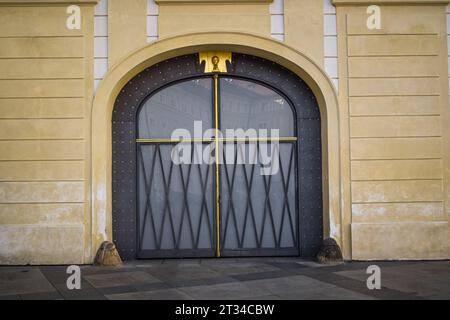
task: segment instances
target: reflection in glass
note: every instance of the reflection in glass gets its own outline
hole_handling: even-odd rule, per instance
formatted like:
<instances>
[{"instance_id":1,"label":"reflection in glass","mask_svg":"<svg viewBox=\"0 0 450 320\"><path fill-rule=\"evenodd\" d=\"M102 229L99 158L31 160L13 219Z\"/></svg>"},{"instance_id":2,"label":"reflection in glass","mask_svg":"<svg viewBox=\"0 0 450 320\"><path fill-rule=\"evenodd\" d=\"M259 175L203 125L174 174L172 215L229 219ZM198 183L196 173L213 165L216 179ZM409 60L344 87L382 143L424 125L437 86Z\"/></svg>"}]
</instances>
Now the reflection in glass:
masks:
<instances>
[{"instance_id":1,"label":"reflection in glass","mask_svg":"<svg viewBox=\"0 0 450 320\"><path fill-rule=\"evenodd\" d=\"M221 128L224 135L226 129L254 129L258 131L260 129L267 129L270 135L270 129L280 129L280 136L294 136L294 119L292 110L288 102L285 98L270 88L261 85L254 82L230 78L222 78L220 81L220 92Z\"/></svg>"},{"instance_id":2,"label":"reflection in glass","mask_svg":"<svg viewBox=\"0 0 450 320\"><path fill-rule=\"evenodd\" d=\"M170 138L173 131L180 128L187 129L193 138L194 121L202 121L205 129L212 128L212 95L212 79L203 78L182 82L163 89L152 96L145 103L139 112L138 119L139 138L143 139L156 138Z\"/></svg>"}]
</instances>

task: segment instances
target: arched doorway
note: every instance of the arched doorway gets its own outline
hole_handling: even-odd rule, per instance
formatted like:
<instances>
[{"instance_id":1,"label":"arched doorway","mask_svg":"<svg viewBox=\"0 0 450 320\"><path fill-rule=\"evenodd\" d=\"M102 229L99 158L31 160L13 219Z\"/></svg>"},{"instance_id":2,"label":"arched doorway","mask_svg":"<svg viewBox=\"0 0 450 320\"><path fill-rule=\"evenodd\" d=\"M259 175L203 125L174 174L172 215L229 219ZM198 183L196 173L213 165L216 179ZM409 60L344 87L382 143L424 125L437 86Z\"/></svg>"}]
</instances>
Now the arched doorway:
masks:
<instances>
[{"instance_id":1,"label":"arched doorway","mask_svg":"<svg viewBox=\"0 0 450 320\"><path fill-rule=\"evenodd\" d=\"M323 238L321 124L317 102L310 88L295 74L273 62L249 55L234 53L226 73L206 74L197 53L165 60L141 72L124 87L115 102L112 126L112 180L113 238L123 258L301 255L310 256L315 254ZM227 160L227 150L216 158L224 160L214 164L195 161L187 164L175 164L172 157L174 148L180 142L171 140L174 129L186 128L194 139L183 142L190 145L190 160L194 160L199 149L219 141L217 130L205 138L202 131L198 138L194 131L194 121L202 121L203 129L221 130L232 129L279 130L279 140L222 139L230 144L235 156L234 161L244 152L253 149L253 159L262 157L260 143L268 143L270 151L275 144L279 153L279 166L276 174L255 174L262 166L261 161L240 164Z\"/></svg>"}]
</instances>

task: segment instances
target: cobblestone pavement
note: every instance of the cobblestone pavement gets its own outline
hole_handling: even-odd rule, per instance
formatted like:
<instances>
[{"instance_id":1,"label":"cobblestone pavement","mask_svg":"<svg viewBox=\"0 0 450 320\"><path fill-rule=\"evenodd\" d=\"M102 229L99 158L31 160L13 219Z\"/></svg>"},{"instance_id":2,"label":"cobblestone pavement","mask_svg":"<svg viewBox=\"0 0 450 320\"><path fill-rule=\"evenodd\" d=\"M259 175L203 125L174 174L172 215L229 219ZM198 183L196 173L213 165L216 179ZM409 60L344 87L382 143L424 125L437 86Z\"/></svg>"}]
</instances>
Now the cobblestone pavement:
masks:
<instances>
[{"instance_id":1,"label":"cobblestone pavement","mask_svg":"<svg viewBox=\"0 0 450 320\"><path fill-rule=\"evenodd\" d=\"M80 290L68 290L66 283L67 279L66 266L52 266L0 267L0 300L11 299L151 299L159 300L171 299L231 299L235 300L320 299L450 299L450 261L408 262L350 262L335 266L325 266L296 258L243 258L239 259L195 259L173 260L148 260L129 262L118 268L109 267L81 266L82 277ZM381 268L381 280L382 288L378 290L368 290L366 283L368 276L366 272L367 267L375 264Z\"/></svg>"}]
</instances>

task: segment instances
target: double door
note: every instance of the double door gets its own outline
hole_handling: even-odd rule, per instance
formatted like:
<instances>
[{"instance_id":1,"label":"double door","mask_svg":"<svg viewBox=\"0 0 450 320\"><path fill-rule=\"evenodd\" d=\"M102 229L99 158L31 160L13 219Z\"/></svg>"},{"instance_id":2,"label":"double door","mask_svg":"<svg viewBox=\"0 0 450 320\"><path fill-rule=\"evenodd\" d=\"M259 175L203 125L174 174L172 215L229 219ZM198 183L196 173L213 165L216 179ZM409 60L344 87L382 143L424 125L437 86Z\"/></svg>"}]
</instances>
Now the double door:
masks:
<instances>
[{"instance_id":1,"label":"double door","mask_svg":"<svg viewBox=\"0 0 450 320\"><path fill-rule=\"evenodd\" d=\"M294 113L290 102L275 89L251 80L226 76L212 75L207 77L194 78L169 85L150 96L141 106L137 119L138 132L137 147L137 253L138 258L249 256L276 256L299 255L297 131Z\"/></svg>"}]
</instances>

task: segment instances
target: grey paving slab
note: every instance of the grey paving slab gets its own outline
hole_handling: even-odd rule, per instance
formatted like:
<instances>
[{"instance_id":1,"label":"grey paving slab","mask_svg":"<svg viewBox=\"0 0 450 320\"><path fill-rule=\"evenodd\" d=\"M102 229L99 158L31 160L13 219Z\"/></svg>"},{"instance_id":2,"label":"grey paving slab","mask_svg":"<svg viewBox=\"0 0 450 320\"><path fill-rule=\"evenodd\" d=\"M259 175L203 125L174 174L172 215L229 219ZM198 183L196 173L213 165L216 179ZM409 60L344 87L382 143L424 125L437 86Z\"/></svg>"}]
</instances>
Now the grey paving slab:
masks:
<instances>
[{"instance_id":1,"label":"grey paving slab","mask_svg":"<svg viewBox=\"0 0 450 320\"><path fill-rule=\"evenodd\" d=\"M328 272L326 273L322 272L318 272L314 270L307 270L309 271L304 273L309 277L317 280L323 282L361 294L370 296L377 299L398 300L418 300L422 299L414 294L406 293L390 289L391 288L382 287L381 290L370 290L367 286L366 279L367 281L367 276L363 278L359 279L354 279L342 276L337 272Z\"/></svg>"},{"instance_id":2,"label":"grey paving slab","mask_svg":"<svg viewBox=\"0 0 450 320\"><path fill-rule=\"evenodd\" d=\"M204 279L217 277L221 276L219 273L209 268L202 266L199 264L170 264L168 265L160 265L145 269L148 273L157 278L163 281L177 281L199 279Z\"/></svg>"},{"instance_id":3,"label":"grey paving slab","mask_svg":"<svg viewBox=\"0 0 450 320\"><path fill-rule=\"evenodd\" d=\"M38 268L48 281L52 284L55 289L59 287L60 288L66 288L67 284L67 280L69 276L66 271L67 271L67 266L43 266ZM92 288L91 284L83 277L84 273L82 268L81 270L81 284L80 282L82 288Z\"/></svg>"},{"instance_id":4,"label":"grey paving slab","mask_svg":"<svg viewBox=\"0 0 450 320\"><path fill-rule=\"evenodd\" d=\"M64 285L56 285L58 292L62 295L64 299L69 300L104 300L106 299L104 295L98 290L92 287L84 287L82 286L80 290L70 290Z\"/></svg>"},{"instance_id":5,"label":"grey paving slab","mask_svg":"<svg viewBox=\"0 0 450 320\"><path fill-rule=\"evenodd\" d=\"M291 293L282 295L279 295L279 299L292 301L293 300L377 300L371 296L367 296L356 293L348 292L343 295L339 292L332 292L325 294L318 292L305 292L304 294L298 293Z\"/></svg>"},{"instance_id":6,"label":"grey paving slab","mask_svg":"<svg viewBox=\"0 0 450 320\"><path fill-rule=\"evenodd\" d=\"M0 296L44 292L56 291L55 289L42 273L39 268L31 267L0 267Z\"/></svg>"},{"instance_id":7,"label":"grey paving slab","mask_svg":"<svg viewBox=\"0 0 450 320\"><path fill-rule=\"evenodd\" d=\"M441 262L439 263L427 262L418 263L399 266L392 265L381 267L381 285L383 287L424 298L435 299L450 299L450 262ZM365 282L367 278L366 269L359 269L361 270L343 271L338 272L338 274L352 279L356 279Z\"/></svg>"},{"instance_id":8,"label":"grey paving slab","mask_svg":"<svg viewBox=\"0 0 450 320\"><path fill-rule=\"evenodd\" d=\"M141 291L145 291L143 290L139 290L133 286L126 286L105 287L101 288L97 288L99 292L106 296L107 295L117 294L128 293L136 292Z\"/></svg>"},{"instance_id":9,"label":"grey paving slab","mask_svg":"<svg viewBox=\"0 0 450 320\"><path fill-rule=\"evenodd\" d=\"M115 267L89 266L91 265L81 266L81 271L83 275L104 274L114 273L131 272L136 271L136 267L131 263L126 263L126 264L119 266Z\"/></svg>"},{"instance_id":10,"label":"grey paving slab","mask_svg":"<svg viewBox=\"0 0 450 320\"><path fill-rule=\"evenodd\" d=\"M165 266L169 265L176 266L186 266L199 265L202 263L202 259L164 259L166 260L161 260L161 264L165 265Z\"/></svg>"},{"instance_id":11,"label":"grey paving slab","mask_svg":"<svg viewBox=\"0 0 450 320\"><path fill-rule=\"evenodd\" d=\"M8 295L4 296L0 296L0 300L22 300L20 296L18 295Z\"/></svg>"},{"instance_id":12,"label":"grey paving slab","mask_svg":"<svg viewBox=\"0 0 450 320\"><path fill-rule=\"evenodd\" d=\"M193 298L179 290L175 289L164 289L162 290L157 290L145 292L126 293L122 294L117 294L107 295L106 297L111 300L193 300Z\"/></svg>"},{"instance_id":13,"label":"grey paving slab","mask_svg":"<svg viewBox=\"0 0 450 320\"><path fill-rule=\"evenodd\" d=\"M146 272L140 271L134 271L132 272L109 273L105 274L93 274L84 276L84 280L85 279L93 286L97 288L132 285L136 284L147 283L151 283L162 282L153 276Z\"/></svg>"},{"instance_id":14,"label":"grey paving slab","mask_svg":"<svg viewBox=\"0 0 450 320\"><path fill-rule=\"evenodd\" d=\"M262 295L264 295L267 293L263 291L255 291L250 288L246 283L238 282L230 283L211 285L196 286L192 287L179 288L179 289L195 299L200 299L227 300L232 299L232 300L248 298L255 298Z\"/></svg>"},{"instance_id":15,"label":"grey paving slab","mask_svg":"<svg viewBox=\"0 0 450 320\"><path fill-rule=\"evenodd\" d=\"M344 264L343 262L326 264L321 264L314 261L296 261L295 264L306 267L319 268L331 268L339 266L343 266Z\"/></svg>"},{"instance_id":16,"label":"grey paving slab","mask_svg":"<svg viewBox=\"0 0 450 320\"><path fill-rule=\"evenodd\" d=\"M167 284L172 287L189 287L203 285L210 285L228 283L238 282L238 280L237 280L232 277L222 276L217 276L219 277L209 278L203 278L179 280L170 280L166 281Z\"/></svg>"},{"instance_id":17,"label":"grey paving slab","mask_svg":"<svg viewBox=\"0 0 450 320\"><path fill-rule=\"evenodd\" d=\"M297 276L293 276L281 278L273 279L257 280L246 282L247 285L257 292L265 292L269 294L274 294L287 299L358 299L373 299L372 297L317 280L306 276L299 275Z\"/></svg>"},{"instance_id":18,"label":"grey paving slab","mask_svg":"<svg viewBox=\"0 0 450 320\"><path fill-rule=\"evenodd\" d=\"M82 266L81 290L69 290L66 285L68 275L66 272L67 266L15 267L0 267L0 300L13 299L66 299L71 300L84 299L149 299L154 300L177 299L270 300L283 299L293 300L306 299L450 299L450 261L364 262L353 262L335 266L324 266L297 258L228 258L218 259L143 260L128 262L119 267ZM366 283L367 278L366 269L370 264L378 264L382 269L382 290L368 290Z\"/></svg>"},{"instance_id":19,"label":"grey paving slab","mask_svg":"<svg viewBox=\"0 0 450 320\"><path fill-rule=\"evenodd\" d=\"M205 265L211 269L221 274L226 275L234 275L255 273L259 273L276 271L280 271L281 269L272 265L265 263L257 261L247 261L241 262L237 261L226 261L221 262L217 261L206 263L202 263L202 265Z\"/></svg>"},{"instance_id":20,"label":"grey paving slab","mask_svg":"<svg viewBox=\"0 0 450 320\"><path fill-rule=\"evenodd\" d=\"M68 275L66 272L67 270L67 266L40 266L39 269L48 281L52 283L53 284L61 284L66 283Z\"/></svg>"},{"instance_id":21,"label":"grey paving slab","mask_svg":"<svg viewBox=\"0 0 450 320\"><path fill-rule=\"evenodd\" d=\"M265 295L261 296L251 297L246 298L242 298L239 300L253 300L257 301L274 300L282 300L282 298L278 296L274 295Z\"/></svg>"},{"instance_id":22,"label":"grey paving slab","mask_svg":"<svg viewBox=\"0 0 450 320\"><path fill-rule=\"evenodd\" d=\"M146 283L136 284L132 286L138 290L136 291L149 291L161 289L167 289L171 287L168 283L162 282L157 282L153 283Z\"/></svg>"},{"instance_id":23,"label":"grey paving slab","mask_svg":"<svg viewBox=\"0 0 450 320\"><path fill-rule=\"evenodd\" d=\"M62 300L64 299L62 295L58 292L57 291L53 291L51 292L34 293L26 294L21 294L20 297L23 300Z\"/></svg>"},{"instance_id":24,"label":"grey paving slab","mask_svg":"<svg viewBox=\"0 0 450 320\"><path fill-rule=\"evenodd\" d=\"M232 278L237 279L239 281L247 281L265 279L270 279L286 277L292 273L282 270L279 271L264 272L258 273L249 273L233 275Z\"/></svg>"}]
</instances>

